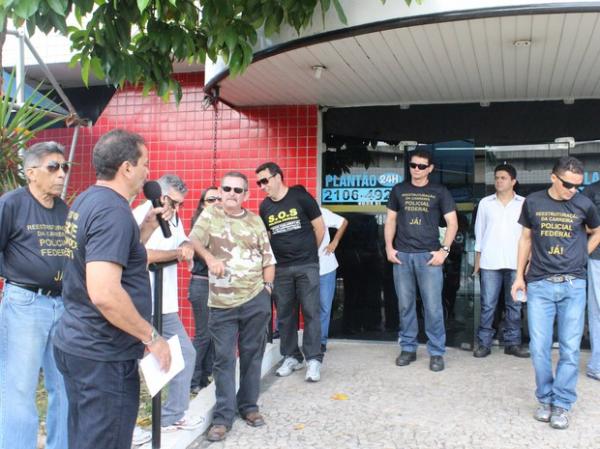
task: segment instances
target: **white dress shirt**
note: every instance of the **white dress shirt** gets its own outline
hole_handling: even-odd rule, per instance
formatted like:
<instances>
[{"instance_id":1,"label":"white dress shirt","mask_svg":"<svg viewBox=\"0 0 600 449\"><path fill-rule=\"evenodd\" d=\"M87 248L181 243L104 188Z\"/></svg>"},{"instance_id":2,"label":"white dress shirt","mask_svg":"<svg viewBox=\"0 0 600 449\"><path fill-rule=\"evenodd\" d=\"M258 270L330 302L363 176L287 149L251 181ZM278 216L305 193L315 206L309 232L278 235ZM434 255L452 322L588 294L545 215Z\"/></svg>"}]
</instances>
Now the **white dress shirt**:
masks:
<instances>
[{"instance_id":1,"label":"white dress shirt","mask_svg":"<svg viewBox=\"0 0 600 449\"><path fill-rule=\"evenodd\" d=\"M495 193L482 199L479 204L475 224L475 251L481 253L480 260L480 268L492 270L507 269L517 270L517 262L518 242L523 228L518 221L524 201L524 197L515 194L512 200L504 206Z\"/></svg>"},{"instance_id":2,"label":"white dress shirt","mask_svg":"<svg viewBox=\"0 0 600 449\"><path fill-rule=\"evenodd\" d=\"M185 233L181 219L175 223L175 216L168 222L172 235L170 238L165 238L160 227L156 228L148 240L145 245L146 249L155 250L175 250L184 242L189 240ZM177 313L179 309L178 300L178 265L174 264L163 269L163 307L162 314ZM146 201L133 210L133 215L139 226L153 205L150 201ZM154 272L149 272L151 287L152 298L154 301Z\"/></svg>"}]
</instances>

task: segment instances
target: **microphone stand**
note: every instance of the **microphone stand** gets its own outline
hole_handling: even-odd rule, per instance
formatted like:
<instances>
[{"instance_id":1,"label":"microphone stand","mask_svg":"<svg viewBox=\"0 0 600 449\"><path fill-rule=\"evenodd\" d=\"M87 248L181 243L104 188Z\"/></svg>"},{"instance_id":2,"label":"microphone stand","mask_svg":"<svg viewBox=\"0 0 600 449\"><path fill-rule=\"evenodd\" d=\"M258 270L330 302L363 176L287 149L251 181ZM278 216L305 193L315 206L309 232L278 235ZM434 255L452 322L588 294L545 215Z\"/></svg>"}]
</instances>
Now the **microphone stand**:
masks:
<instances>
[{"instance_id":1,"label":"microphone stand","mask_svg":"<svg viewBox=\"0 0 600 449\"><path fill-rule=\"evenodd\" d=\"M162 315L163 269L167 267L178 263L178 259L167 262L153 263L149 265L148 270L155 273L154 286L153 325L159 334L162 335ZM161 449L161 389L152 399L152 449Z\"/></svg>"}]
</instances>

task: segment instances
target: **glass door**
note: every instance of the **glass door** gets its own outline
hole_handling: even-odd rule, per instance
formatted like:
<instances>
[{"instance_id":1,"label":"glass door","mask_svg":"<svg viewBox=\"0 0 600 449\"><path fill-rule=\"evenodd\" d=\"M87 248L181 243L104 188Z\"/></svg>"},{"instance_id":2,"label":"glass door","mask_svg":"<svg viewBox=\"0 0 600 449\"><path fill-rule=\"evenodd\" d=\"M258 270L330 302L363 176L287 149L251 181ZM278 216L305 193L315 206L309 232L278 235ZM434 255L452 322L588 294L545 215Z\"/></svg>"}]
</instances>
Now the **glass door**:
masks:
<instances>
[{"instance_id":1,"label":"glass door","mask_svg":"<svg viewBox=\"0 0 600 449\"><path fill-rule=\"evenodd\" d=\"M390 145L379 142L356 148L348 148L326 152L323 157L323 171L321 204L349 220L348 229L336 252L339 263L337 287L330 329L330 337L388 340L397 340L399 323L397 299L393 283L392 266L386 259L383 231L388 197L392 187L409 175L407 168L409 150L415 149L415 144ZM435 169L430 180L446 185L457 202L459 229L444 268L443 304L446 321L448 346L472 345L474 318L472 264L472 220L475 172L475 154L472 141L455 141L424 146L434 154ZM419 339L425 341L422 306L417 297L421 333ZM440 237L445 230L443 222L440 228Z\"/></svg>"}]
</instances>

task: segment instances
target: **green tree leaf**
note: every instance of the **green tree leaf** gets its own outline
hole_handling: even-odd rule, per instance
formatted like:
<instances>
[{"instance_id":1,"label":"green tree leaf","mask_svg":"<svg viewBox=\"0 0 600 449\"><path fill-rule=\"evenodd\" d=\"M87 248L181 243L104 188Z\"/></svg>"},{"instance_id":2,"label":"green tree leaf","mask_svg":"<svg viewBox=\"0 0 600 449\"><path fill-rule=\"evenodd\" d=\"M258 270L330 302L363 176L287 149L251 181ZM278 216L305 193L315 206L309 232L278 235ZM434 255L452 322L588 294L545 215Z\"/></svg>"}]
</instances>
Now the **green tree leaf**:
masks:
<instances>
[{"instance_id":1,"label":"green tree leaf","mask_svg":"<svg viewBox=\"0 0 600 449\"><path fill-rule=\"evenodd\" d=\"M34 14L35 14L40 4L40 0L18 0L14 7L14 14L18 17L25 19L27 19Z\"/></svg>"},{"instance_id":2,"label":"green tree leaf","mask_svg":"<svg viewBox=\"0 0 600 449\"><path fill-rule=\"evenodd\" d=\"M105 75L104 72L100 58L96 57L92 57L90 65L90 68L92 72L97 79L104 79Z\"/></svg>"},{"instance_id":3,"label":"green tree leaf","mask_svg":"<svg viewBox=\"0 0 600 449\"><path fill-rule=\"evenodd\" d=\"M340 21L345 25L347 25L347 18L340 3L339 4L339 0L332 0Z\"/></svg>"},{"instance_id":4,"label":"green tree leaf","mask_svg":"<svg viewBox=\"0 0 600 449\"><path fill-rule=\"evenodd\" d=\"M150 0L137 0L137 6L139 10L139 11L143 13L146 9L147 7L150 2Z\"/></svg>"},{"instance_id":5,"label":"green tree leaf","mask_svg":"<svg viewBox=\"0 0 600 449\"><path fill-rule=\"evenodd\" d=\"M58 14L62 16L64 16L68 5L68 0L46 0L51 9Z\"/></svg>"},{"instance_id":6,"label":"green tree leaf","mask_svg":"<svg viewBox=\"0 0 600 449\"><path fill-rule=\"evenodd\" d=\"M81 61L81 67L82 65L81 71L82 79L84 83L85 86L88 87L89 77L89 72L91 64L90 59L86 58Z\"/></svg>"}]
</instances>

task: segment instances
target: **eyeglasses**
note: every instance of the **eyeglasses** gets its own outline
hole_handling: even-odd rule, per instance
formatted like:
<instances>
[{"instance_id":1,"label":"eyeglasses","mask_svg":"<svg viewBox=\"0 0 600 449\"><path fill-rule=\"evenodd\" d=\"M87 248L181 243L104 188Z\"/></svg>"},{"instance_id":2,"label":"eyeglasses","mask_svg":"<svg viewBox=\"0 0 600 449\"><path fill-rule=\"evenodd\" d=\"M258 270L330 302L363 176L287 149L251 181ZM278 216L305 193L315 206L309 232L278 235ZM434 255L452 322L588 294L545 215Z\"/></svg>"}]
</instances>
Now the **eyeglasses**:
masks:
<instances>
[{"instance_id":1,"label":"eyeglasses","mask_svg":"<svg viewBox=\"0 0 600 449\"><path fill-rule=\"evenodd\" d=\"M409 163L410 168L415 169L423 170L427 169L430 165L431 164L420 164L412 162Z\"/></svg>"},{"instance_id":2,"label":"eyeglasses","mask_svg":"<svg viewBox=\"0 0 600 449\"><path fill-rule=\"evenodd\" d=\"M69 172L70 166L68 162L66 162L60 163L56 161L51 161L45 166L44 166L49 173L54 173L58 171L60 169L62 169L65 174ZM30 168L42 168L42 166L33 166Z\"/></svg>"},{"instance_id":3,"label":"eyeglasses","mask_svg":"<svg viewBox=\"0 0 600 449\"><path fill-rule=\"evenodd\" d=\"M207 197L209 198L205 198L204 202L209 204L213 203L217 201L219 201L222 199L219 197Z\"/></svg>"},{"instance_id":4,"label":"eyeglasses","mask_svg":"<svg viewBox=\"0 0 600 449\"><path fill-rule=\"evenodd\" d=\"M564 188L569 189L567 190L577 189L583 184L579 183L581 184L576 184L568 182L562 179L558 174L554 173L554 174L561 182Z\"/></svg>"},{"instance_id":5,"label":"eyeglasses","mask_svg":"<svg viewBox=\"0 0 600 449\"><path fill-rule=\"evenodd\" d=\"M264 178L262 178L256 181L257 185L260 187L268 184L270 179L274 177L278 173L276 173L272 175Z\"/></svg>"},{"instance_id":6,"label":"eyeglasses","mask_svg":"<svg viewBox=\"0 0 600 449\"><path fill-rule=\"evenodd\" d=\"M224 192L228 193L232 190L237 194L241 194L246 191L245 190L245 189L239 187L223 186L221 188Z\"/></svg>"}]
</instances>

